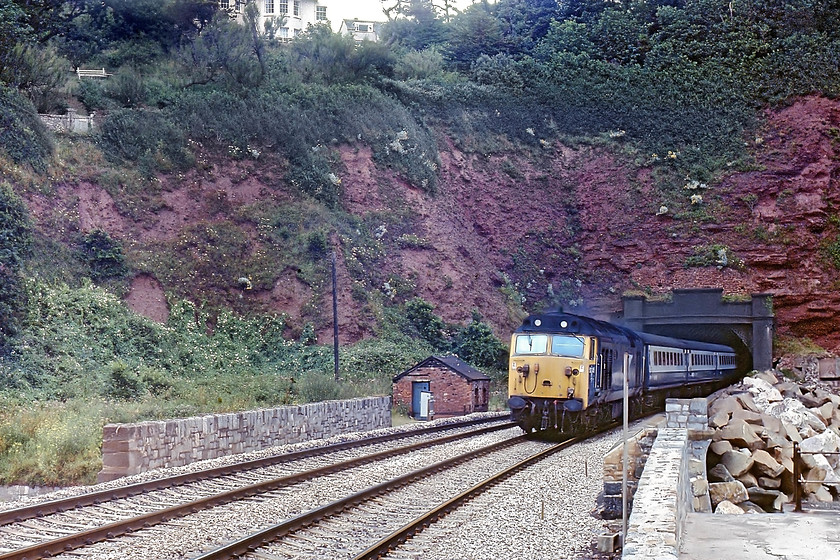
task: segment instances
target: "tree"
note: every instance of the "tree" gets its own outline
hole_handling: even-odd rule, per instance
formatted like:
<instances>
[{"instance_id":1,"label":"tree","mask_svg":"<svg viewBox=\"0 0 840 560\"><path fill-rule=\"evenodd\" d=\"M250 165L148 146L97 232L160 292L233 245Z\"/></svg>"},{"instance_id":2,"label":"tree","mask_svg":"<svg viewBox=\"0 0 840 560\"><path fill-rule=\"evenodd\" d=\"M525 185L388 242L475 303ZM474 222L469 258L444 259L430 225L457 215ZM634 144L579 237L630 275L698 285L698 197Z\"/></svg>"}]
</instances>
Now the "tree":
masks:
<instances>
[{"instance_id":1,"label":"tree","mask_svg":"<svg viewBox=\"0 0 840 560\"><path fill-rule=\"evenodd\" d=\"M339 83L344 82L353 77L354 73L350 63L354 55L355 42L352 36L333 33L328 25L319 24L310 27L292 42L291 51L294 67L302 76L306 80L318 80L330 83Z\"/></svg>"},{"instance_id":2,"label":"tree","mask_svg":"<svg viewBox=\"0 0 840 560\"><path fill-rule=\"evenodd\" d=\"M448 35L443 20L438 17L436 9L430 0L398 0L391 10L385 9L390 21L384 26L383 36L387 44L398 44L405 47L417 50L423 50L432 45L442 44Z\"/></svg>"},{"instance_id":3,"label":"tree","mask_svg":"<svg viewBox=\"0 0 840 560\"><path fill-rule=\"evenodd\" d=\"M266 61L265 61L267 46L267 42L273 40L277 30L285 24L287 17L283 16L278 19L271 18L266 20L264 30L259 30L259 21L260 11L255 0L249 0L246 5L244 12L245 24L251 36L253 52L257 58L261 71L261 75L264 77L266 73Z\"/></svg>"},{"instance_id":4,"label":"tree","mask_svg":"<svg viewBox=\"0 0 840 560\"><path fill-rule=\"evenodd\" d=\"M492 13L482 5L475 5L454 19L451 25L452 29L449 40L444 48L444 52L448 59L459 68L463 70L467 69L483 54L491 57L501 52L505 52L505 41L501 22Z\"/></svg>"},{"instance_id":5,"label":"tree","mask_svg":"<svg viewBox=\"0 0 840 560\"><path fill-rule=\"evenodd\" d=\"M30 38L32 33L31 27L25 22L26 16L25 12L17 5L13 3L4 3L0 5L0 75L10 66L12 54L15 47L20 43Z\"/></svg>"},{"instance_id":6,"label":"tree","mask_svg":"<svg viewBox=\"0 0 840 560\"><path fill-rule=\"evenodd\" d=\"M528 52L547 34L551 22L556 18L559 8L556 0L499 0L495 9L496 16L502 25L502 31L506 39L510 54Z\"/></svg>"},{"instance_id":7,"label":"tree","mask_svg":"<svg viewBox=\"0 0 840 560\"><path fill-rule=\"evenodd\" d=\"M211 23L191 42L182 47L178 57L185 71L187 86L207 84L225 78L243 87L252 87L260 83L263 76L259 60L255 56L253 39L249 29L231 20L227 14L219 12Z\"/></svg>"},{"instance_id":8,"label":"tree","mask_svg":"<svg viewBox=\"0 0 840 560\"><path fill-rule=\"evenodd\" d=\"M507 353L506 348L494 334L488 325L482 321L482 317L477 311L473 311L471 323L457 334L455 346L455 353L462 359L473 365L481 367L491 367L505 369L505 361Z\"/></svg>"}]
</instances>

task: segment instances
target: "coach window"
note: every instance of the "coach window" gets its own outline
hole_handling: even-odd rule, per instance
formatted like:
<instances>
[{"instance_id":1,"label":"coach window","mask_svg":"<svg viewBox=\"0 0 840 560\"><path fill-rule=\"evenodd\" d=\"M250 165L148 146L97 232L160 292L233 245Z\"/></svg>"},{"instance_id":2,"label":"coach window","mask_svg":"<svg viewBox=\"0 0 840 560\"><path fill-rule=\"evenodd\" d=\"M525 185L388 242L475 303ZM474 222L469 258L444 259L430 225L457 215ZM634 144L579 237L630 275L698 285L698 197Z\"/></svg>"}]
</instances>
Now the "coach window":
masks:
<instances>
[{"instance_id":1,"label":"coach window","mask_svg":"<svg viewBox=\"0 0 840 560\"><path fill-rule=\"evenodd\" d=\"M515 354L545 354L547 349L548 337L547 335L528 335L525 334L516 336L515 350Z\"/></svg>"}]
</instances>

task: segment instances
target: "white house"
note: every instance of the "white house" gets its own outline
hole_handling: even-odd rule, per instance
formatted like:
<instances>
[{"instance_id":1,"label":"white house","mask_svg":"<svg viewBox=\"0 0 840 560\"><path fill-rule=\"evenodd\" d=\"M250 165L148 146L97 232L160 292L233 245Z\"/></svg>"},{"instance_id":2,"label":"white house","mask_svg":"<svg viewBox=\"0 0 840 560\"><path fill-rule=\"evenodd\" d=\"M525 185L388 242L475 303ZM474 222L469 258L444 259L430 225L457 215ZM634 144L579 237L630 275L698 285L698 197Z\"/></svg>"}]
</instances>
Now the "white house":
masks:
<instances>
[{"instance_id":1,"label":"white house","mask_svg":"<svg viewBox=\"0 0 840 560\"><path fill-rule=\"evenodd\" d=\"M343 35L348 34L352 35L357 43L366 40L375 42L379 40L382 23L373 21L356 19L343 19L340 25L338 33Z\"/></svg>"},{"instance_id":2,"label":"white house","mask_svg":"<svg viewBox=\"0 0 840 560\"><path fill-rule=\"evenodd\" d=\"M256 0L260 11L259 29L263 29L266 21L272 19L286 18L285 22L278 30L276 37L280 40L289 40L297 36L311 24L329 23L327 8L323 0ZM222 9L229 10L241 16L246 2L242 0L220 0L219 4Z\"/></svg>"}]
</instances>

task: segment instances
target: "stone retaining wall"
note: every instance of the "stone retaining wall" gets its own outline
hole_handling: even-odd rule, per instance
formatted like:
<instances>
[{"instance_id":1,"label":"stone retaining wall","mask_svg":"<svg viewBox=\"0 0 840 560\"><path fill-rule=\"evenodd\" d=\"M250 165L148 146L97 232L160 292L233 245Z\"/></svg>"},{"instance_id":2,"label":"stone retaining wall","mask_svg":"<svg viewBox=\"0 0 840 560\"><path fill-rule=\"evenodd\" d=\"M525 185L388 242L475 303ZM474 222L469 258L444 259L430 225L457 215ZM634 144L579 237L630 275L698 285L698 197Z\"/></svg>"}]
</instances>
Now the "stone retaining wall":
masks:
<instances>
[{"instance_id":1,"label":"stone retaining wall","mask_svg":"<svg viewBox=\"0 0 840 560\"><path fill-rule=\"evenodd\" d=\"M107 424L103 430L103 469L99 474L99 482L158 468L180 466L196 461L314 439L326 438L344 433L366 431L391 426L391 397L384 396L337 401L332 401L224 414L209 415L164 421L150 421L131 424Z\"/></svg>"},{"instance_id":2,"label":"stone retaining wall","mask_svg":"<svg viewBox=\"0 0 840 560\"><path fill-rule=\"evenodd\" d=\"M694 480L699 479L698 470L704 471L705 465L701 456L705 454L705 447L694 443L708 434L708 422L706 399L667 399L665 428L660 429L650 452L636 491L623 545L622 560L638 560L655 558L661 560L679 558L679 546L686 515L695 508L702 498L696 495Z\"/></svg>"}]
</instances>

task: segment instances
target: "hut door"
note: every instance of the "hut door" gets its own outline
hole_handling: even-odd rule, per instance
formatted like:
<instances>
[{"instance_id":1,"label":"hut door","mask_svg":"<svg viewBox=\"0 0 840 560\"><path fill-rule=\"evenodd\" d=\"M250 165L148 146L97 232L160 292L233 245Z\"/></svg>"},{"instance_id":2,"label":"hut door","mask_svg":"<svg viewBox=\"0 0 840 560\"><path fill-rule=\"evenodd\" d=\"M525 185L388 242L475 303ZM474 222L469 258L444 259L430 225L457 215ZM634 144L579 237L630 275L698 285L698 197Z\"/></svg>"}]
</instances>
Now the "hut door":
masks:
<instances>
[{"instance_id":1,"label":"hut door","mask_svg":"<svg viewBox=\"0 0 840 560\"><path fill-rule=\"evenodd\" d=\"M416 418L420 416L421 408L421 393L430 391L430 381L414 381L412 384L412 396L411 415Z\"/></svg>"}]
</instances>

